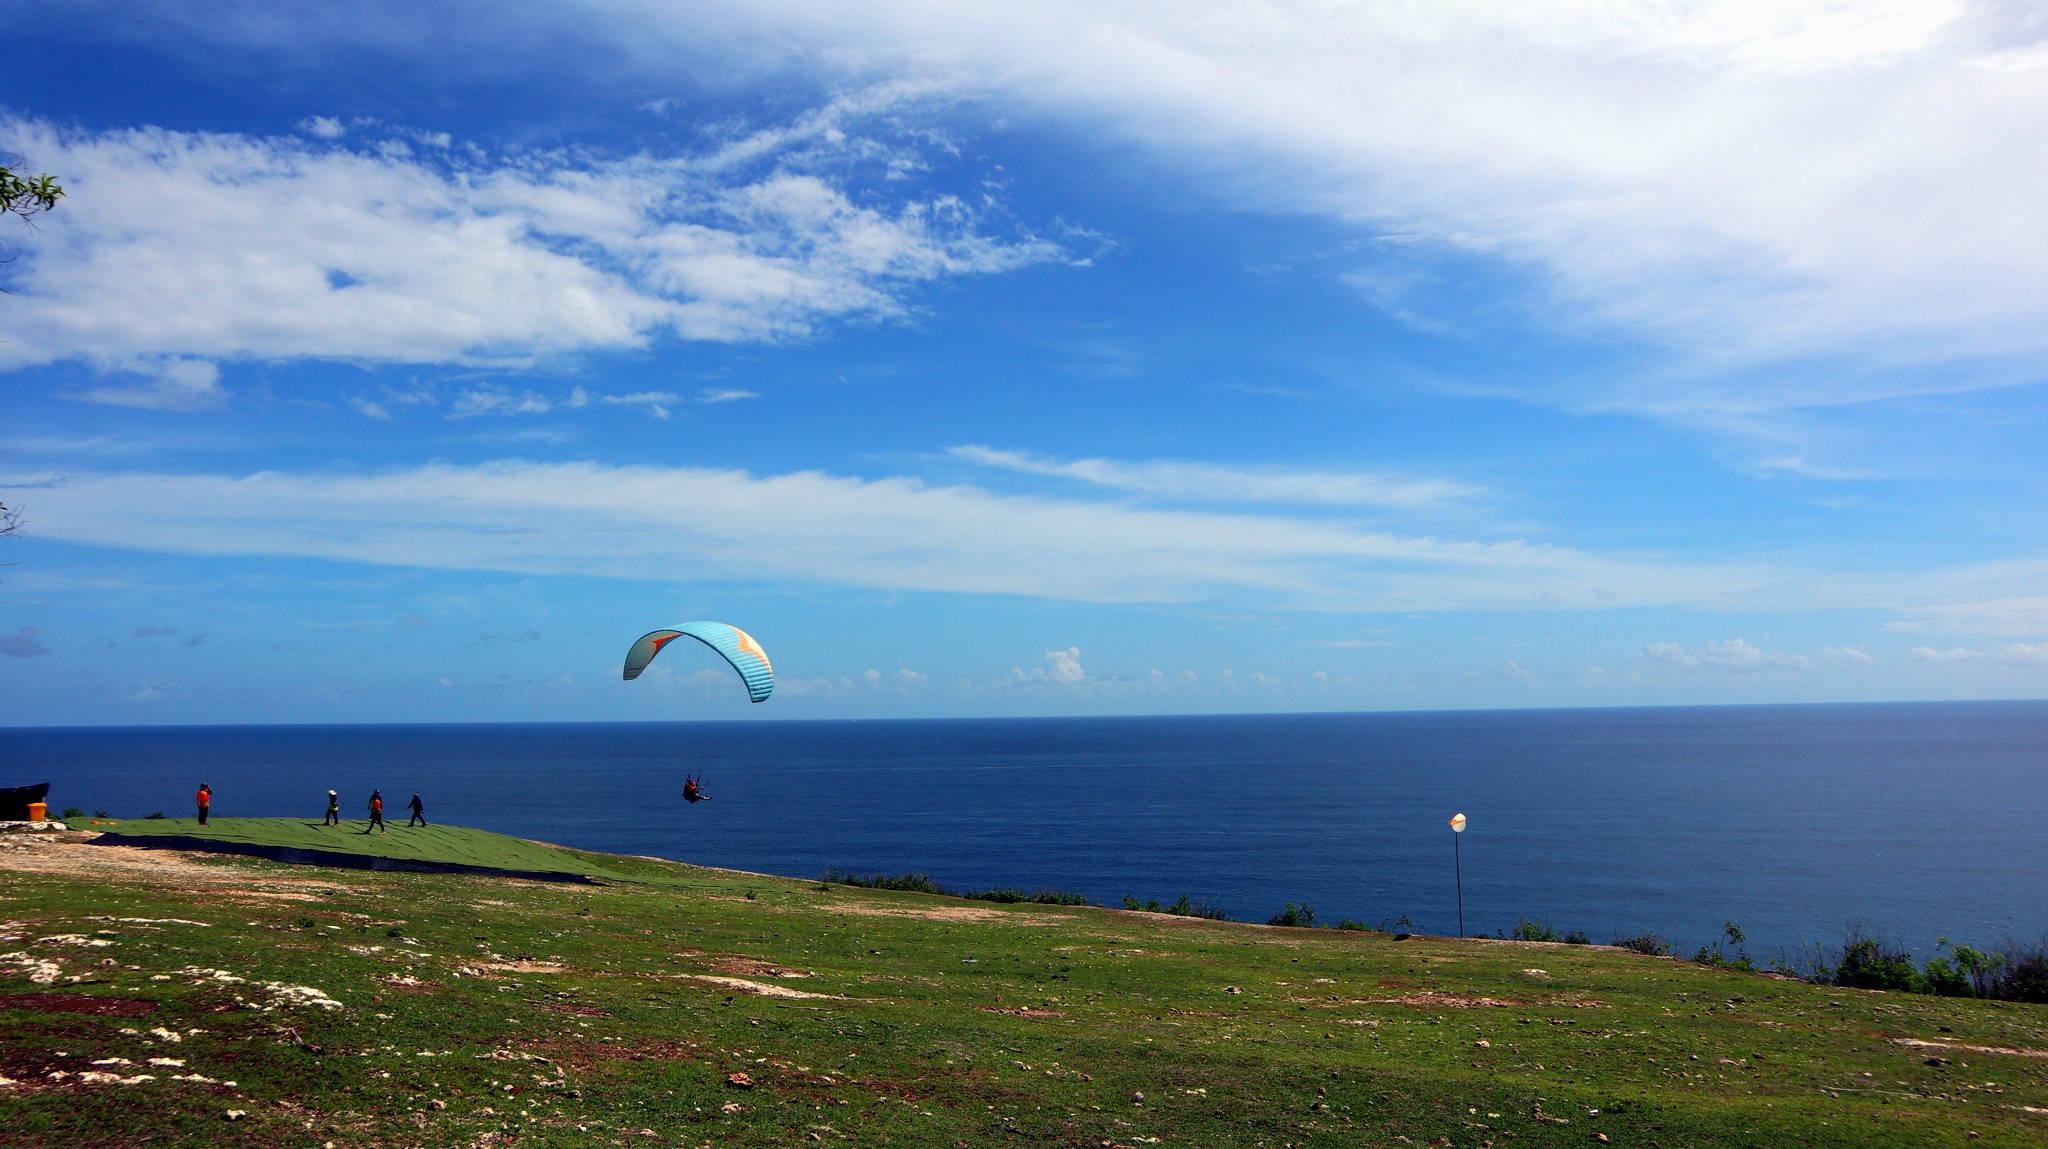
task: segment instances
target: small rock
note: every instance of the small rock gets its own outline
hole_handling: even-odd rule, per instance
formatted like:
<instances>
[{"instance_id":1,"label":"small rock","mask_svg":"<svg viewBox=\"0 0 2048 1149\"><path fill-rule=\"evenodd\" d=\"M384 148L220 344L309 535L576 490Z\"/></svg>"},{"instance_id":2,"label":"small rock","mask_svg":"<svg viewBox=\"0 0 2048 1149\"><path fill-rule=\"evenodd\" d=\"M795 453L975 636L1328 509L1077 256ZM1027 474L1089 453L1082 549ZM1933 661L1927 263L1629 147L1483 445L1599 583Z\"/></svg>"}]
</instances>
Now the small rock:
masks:
<instances>
[{"instance_id":1,"label":"small rock","mask_svg":"<svg viewBox=\"0 0 2048 1149\"><path fill-rule=\"evenodd\" d=\"M1606 1134L1602 1133L1594 1133L1593 1140L1600 1144L1610 1144L1610 1139Z\"/></svg>"},{"instance_id":2,"label":"small rock","mask_svg":"<svg viewBox=\"0 0 2048 1149\"><path fill-rule=\"evenodd\" d=\"M1329 1106L1326 1103L1318 1101L1310 1106L1311 1111L1324 1112L1329 1110Z\"/></svg>"},{"instance_id":3,"label":"small rock","mask_svg":"<svg viewBox=\"0 0 2048 1149\"><path fill-rule=\"evenodd\" d=\"M445 1110L447 1106L445 1101L440 1099L433 1099L429 1101L432 1109L439 1110Z\"/></svg>"},{"instance_id":4,"label":"small rock","mask_svg":"<svg viewBox=\"0 0 2048 1149\"><path fill-rule=\"evenodd\" d=\"M1131 1099L1134 1103L1144 1101L1144 1094L1140 1091L1134 1091L1131 1095Z\"/></svg>"},{"instance_id":5,"label":"small rock","mask_svg":"<svg viewBox=\"0 0 2048 1149\"><path fill-rule=\"evenodd\" d=\"M1475 1041L1475 1046L1479 1048L1490 1048L1490 1041L1483 1039Z\"/></svg>"},{"instance_id":6,"label":"small rock","mask_svg":"<svg viewBox=\"0 0 2048 1149\"><path fill-rule=\"evenodd\" d=\"M1244 991L1240 987L1234 986L1226 986L1223 991L1227 994L1240 994Z\"/></svg>"},{"instance_id":7,"label":"small rock","mask_svg":"<svg viewBox=\"0 0 2048 1149\"><path fill-rule=\"evenodd\" d=\"M728 1083L733 1086L741 1088L752 1088L754 1084L748 1074L741 1072L735 1072L728 1075Z\"/></svg>"},{"instance_id":8,"label":"small rock","mask_svg":"<svg viewBox=\"0 0 2048 1149\"><path fill-rule=\"evenodd\" d=\"M247 1116L247 1111L239 1109L230 1109L225 1112L225 1120L234 1121L239 1121L243 1119Z\"/></svg>"}]
</instances>

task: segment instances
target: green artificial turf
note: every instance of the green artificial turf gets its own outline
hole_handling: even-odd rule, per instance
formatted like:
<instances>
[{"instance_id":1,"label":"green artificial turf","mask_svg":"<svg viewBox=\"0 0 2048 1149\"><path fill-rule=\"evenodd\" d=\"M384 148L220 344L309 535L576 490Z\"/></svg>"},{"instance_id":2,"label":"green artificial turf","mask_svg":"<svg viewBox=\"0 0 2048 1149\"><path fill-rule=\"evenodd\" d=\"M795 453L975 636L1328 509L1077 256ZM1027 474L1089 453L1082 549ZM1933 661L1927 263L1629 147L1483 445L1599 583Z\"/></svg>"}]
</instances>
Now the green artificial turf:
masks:
<instances>
[{"instance_id":1,"label":"green artificial turf","mask_svg":"<svg viewBox=\"0 0 2048 1149\"><path fill-rule=\"evenodd\" d=\"M0 1077L0 1123L9 1145L518 1146L987 1146L1034 1143L1093 1147L1962 1145L2041 1145L2048 1129L2048 1008L1826 988L1596 947L1469 941L1235 924L1093 908L990 904L609 857L605 868L636 880L584 886L468 875L327 870L204 854L176 867L29 867L0 857ZM155 1079L124 1084L49 1075L89 1071ZM113 852L76 846L86 864Z\"/></svg>"}]
</instances>

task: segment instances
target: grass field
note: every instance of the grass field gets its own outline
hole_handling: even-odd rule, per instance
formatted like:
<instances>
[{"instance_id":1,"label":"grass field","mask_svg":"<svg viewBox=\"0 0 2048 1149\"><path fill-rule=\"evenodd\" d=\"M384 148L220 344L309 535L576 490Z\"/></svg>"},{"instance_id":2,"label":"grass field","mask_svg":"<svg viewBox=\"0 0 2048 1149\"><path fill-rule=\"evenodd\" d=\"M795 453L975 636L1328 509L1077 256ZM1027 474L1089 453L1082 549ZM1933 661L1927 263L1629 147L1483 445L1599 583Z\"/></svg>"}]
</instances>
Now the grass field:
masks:
<instances>
[{"instance_id":1,"label":"grass field","mask_svg":"<svg viewBox=\"0 0 2048 1149\"><path fill-rule=\"evenodd\" d=\"M97 829L126 838L202 839L231 845L263 847L292 851L553 874L567 876L619 874L612 862L633 860L576 851L476 829L447 826L408 827L402 821L382 832L366 832L369 823L359 820L328 826L316 820L284 818L212 818L204 828L194 819L143 819L96 823Z\"/></svg>"},{"instance_id":2,"label":"grass field","mask_svg":"<svg viewBox=\"0 0 2048 1149\"><path fill-rule=\"evenodd\" d=\"M2042 1145L2048 1131L2048 1008L1825 988L1593 947L1455 940L1233 924L1103 909L980 903L585 854L608 884L576 885L479 876L314 869L263 860L85 845L82 835L7 835L0 859L0 1126L9 1145L505 1146L1004 1145L1271 1147L1378 1145L1497 1146Z\"/></svg>"}]
</instances>

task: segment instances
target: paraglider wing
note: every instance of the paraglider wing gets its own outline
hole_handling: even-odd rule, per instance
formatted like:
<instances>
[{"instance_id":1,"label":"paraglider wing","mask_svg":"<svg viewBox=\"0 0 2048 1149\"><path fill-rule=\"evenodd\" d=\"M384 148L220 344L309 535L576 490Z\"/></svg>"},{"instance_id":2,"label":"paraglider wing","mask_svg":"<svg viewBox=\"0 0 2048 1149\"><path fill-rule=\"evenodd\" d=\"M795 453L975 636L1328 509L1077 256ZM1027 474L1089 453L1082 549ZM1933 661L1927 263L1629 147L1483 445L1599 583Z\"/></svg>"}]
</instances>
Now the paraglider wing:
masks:
<instances>
[{"instance_id":1,"label":"paraglider wing","mask_svg":"<svg viewBox=\"0 0 2048 1149\"><path fill-rule=\"evenodd\" d=\"M638 677L668 643L683 636L694 638L720 654L742 678L752 702L757 703L767 700L773 689L772 669L764 650L750 635L728 624L706 621L684 623L675 628L652 631L638 639L628 651L624 666L624 679L629 681Z\"/></svg>"}]
</instances>

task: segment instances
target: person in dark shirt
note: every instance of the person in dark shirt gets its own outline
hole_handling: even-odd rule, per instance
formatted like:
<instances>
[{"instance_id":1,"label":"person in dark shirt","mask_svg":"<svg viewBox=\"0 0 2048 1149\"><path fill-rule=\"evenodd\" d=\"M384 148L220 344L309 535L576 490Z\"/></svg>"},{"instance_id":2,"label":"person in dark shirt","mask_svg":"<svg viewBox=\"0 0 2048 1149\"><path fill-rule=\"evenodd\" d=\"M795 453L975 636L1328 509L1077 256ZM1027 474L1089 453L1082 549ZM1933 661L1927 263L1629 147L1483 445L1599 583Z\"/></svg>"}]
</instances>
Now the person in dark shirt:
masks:
<instances>
[{"instance_id":1,"label":"person in dark shirt","mask_svg":"<svg viewBox=\"0 0 2048 1149\"><path fill-rule=\"evenodd\" d=\"M412 797L408 807L411 814L408 823L409 828L416 822L423 827L427 825L427 821L424 817L423 805L420 795L416 792Z\"/></svg>"},{"instance_id":2,"label":"person in dark shirt","mask_svg":"<svg viewBox=\"0 0 2048 1149\"><path fill-rule=\"evenodd\" d=\"M700 782L694 777L686 776L686 783L684 788L683 795L688 802L692 804L697 802L710 800L710 796L702 791Z\"/></svg>"},{"instance_id":3,"label":"person in dark shirt","mask_svg":"<svg viewBox=\"0 0 2048 1149\"><path fill-rule=\"evenodd\" d=\"M382 806L381 789L374 790L368 802L369 824L362 833L367 834L374 830L381 832L388 833L383 817Z\"/></svg>"},{"instance_id":4,"label":"person in dark shirt","mask_svg":"<svg viewBox=\"0 0 2048 1149\"><path fill-rule=\"evenodd\" d=\"M201 784L196 795L197 813L197 819L200 826L207 826L210 810L211 790L209 785Z\"/></svg>"},{"instance_id":5,"label":"person in dark shirt","mask_svg":"<svg viewBox=\"0 0 2048 1149\"><path fill-rule=\"evenodd\" d=\"M330 789L327 793L327 807L323 825L339 825L339 814L338 795L335 790Z\"/></svg>"}]
</instances>

